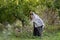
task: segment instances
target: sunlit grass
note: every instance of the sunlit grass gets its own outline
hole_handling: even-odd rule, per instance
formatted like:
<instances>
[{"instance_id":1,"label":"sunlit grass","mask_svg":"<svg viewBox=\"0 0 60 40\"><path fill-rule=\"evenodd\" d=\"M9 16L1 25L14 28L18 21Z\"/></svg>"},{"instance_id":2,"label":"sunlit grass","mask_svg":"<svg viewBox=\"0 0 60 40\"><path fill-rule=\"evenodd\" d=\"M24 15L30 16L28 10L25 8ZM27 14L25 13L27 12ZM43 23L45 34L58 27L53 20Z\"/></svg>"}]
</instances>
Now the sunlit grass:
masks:
<instances>
[{"instance_id":1,"label":"sunlit grass","mask_svg":"<svg viewBox=\"0 0 60 40\"><path fill-rule=\"evenodd\" d=\"M23 36L22 33L20 37L12 36L9 37L9 36L5 39L8 40L60 40L60 32L59 31L55 33L49 33L45 32L42 37L43 38L32 36L34 35L30 36L31 35L28 36L24 34ZM5 40L3 36L2 37L1 35L0 40Z\"/></svg>"},{"instance_id":2,"label":"sunlit grass","mask_svg":"<svg viewBox=\"0 0 60 40\"><path fill-rule=\"evenodd\" d=\"M0 40L60 40L60 31L59 30L55 30L54 28L50 28L53 27L53 26L48 26L47 29L44 30L42 38L35 36L37 37L33 36L33 33L31 32L25 32L25 30L22 34L21 32L19 37L14 36L16 35L14 34L9 36L8 37L6 33L5 35L0 32ZM57 27L58 26L56 26L56 27ZM54 27L55 27L55 26L54 26Z\"/></svg>"}]
</instances>

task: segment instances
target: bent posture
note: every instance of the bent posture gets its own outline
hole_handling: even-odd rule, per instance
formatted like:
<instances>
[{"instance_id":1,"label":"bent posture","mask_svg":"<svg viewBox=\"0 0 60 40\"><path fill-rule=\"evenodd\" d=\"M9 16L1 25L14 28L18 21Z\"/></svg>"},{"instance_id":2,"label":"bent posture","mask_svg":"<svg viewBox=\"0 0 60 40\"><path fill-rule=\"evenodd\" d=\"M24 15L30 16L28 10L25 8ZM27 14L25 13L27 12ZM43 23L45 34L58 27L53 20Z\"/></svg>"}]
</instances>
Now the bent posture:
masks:
<instances>
[{"instance_id":1,"label":"bent posture","mask_svg":"<svg viewBox=\"0 0 60 40\"><path fill-rule=\"evenodd\" d=\"M35 12L30 11L30 18L33 23L34 30L33 31L33 35L36 36L41 36L43 31L44 26L44 22L43 21L39 16L34 13Z\"/></svg>"}]
</instances>

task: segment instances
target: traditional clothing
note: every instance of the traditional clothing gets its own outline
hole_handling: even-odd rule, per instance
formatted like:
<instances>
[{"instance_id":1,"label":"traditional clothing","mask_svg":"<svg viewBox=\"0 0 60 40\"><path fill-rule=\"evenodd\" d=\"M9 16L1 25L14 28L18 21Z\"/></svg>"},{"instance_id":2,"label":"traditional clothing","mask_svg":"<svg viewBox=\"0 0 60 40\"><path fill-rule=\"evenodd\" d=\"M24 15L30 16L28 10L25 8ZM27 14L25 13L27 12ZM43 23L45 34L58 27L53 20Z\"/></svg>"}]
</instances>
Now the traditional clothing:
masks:
<instances>
[{"instance_id":1,"label":"traditional clothing","mask_svg":"<svg viewBox=\"0 0 60 40\"><path fill-rule=\"evenodd\" d=\"M33 19L32 20L34 28L33 33L34 36L41 36L42 34L43 29L44 27L44 23L42 19L37 15L33 12Z\"/></svg>"}]
</instances>

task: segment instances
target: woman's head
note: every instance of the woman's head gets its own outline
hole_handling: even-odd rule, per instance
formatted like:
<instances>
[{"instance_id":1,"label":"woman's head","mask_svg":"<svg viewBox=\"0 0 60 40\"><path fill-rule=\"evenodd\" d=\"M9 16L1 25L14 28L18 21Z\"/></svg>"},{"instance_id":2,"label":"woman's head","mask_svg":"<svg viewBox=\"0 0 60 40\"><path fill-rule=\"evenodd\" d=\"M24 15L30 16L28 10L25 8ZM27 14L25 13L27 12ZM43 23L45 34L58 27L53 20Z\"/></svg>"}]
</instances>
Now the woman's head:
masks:
<instances>
[{"instance_id":1,"label":"woman's head","mask_svg":"<svg viewBox=\"0 0 60 40\"><path fill-rule=\"evenodd\" d=\"M30 18L32 21L33 17L33 11L31 10L29 12Z\"/></svg>"}]
</instances>

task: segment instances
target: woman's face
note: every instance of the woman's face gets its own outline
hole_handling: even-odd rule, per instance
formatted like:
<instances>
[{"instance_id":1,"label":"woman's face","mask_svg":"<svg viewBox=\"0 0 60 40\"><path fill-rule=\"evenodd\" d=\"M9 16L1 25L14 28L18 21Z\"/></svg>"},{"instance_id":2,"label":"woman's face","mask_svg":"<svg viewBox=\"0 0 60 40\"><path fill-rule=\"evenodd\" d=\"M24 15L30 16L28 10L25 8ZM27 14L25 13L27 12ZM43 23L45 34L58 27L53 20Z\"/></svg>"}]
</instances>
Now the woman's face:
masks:
<instances>
[{"instance_id":1,"label":"woman's face","mask_svg":"<svg viewBox=\"0 0 60 40\"><path fill-rule=\"evenodd\" d=\"M33 15L30 15L30 19L32 20L33 19Z\"/></svg>"},{"instance_id":2,"label":"woman's face","mask_svg":"<svg viewBox=\"0 0 60 40\"><path fill-rule=\"evenodd\" d=\"M33 17L33 12L31 10L30 14L30 18L32 21Z\"/></svg>"}]
</instances>

